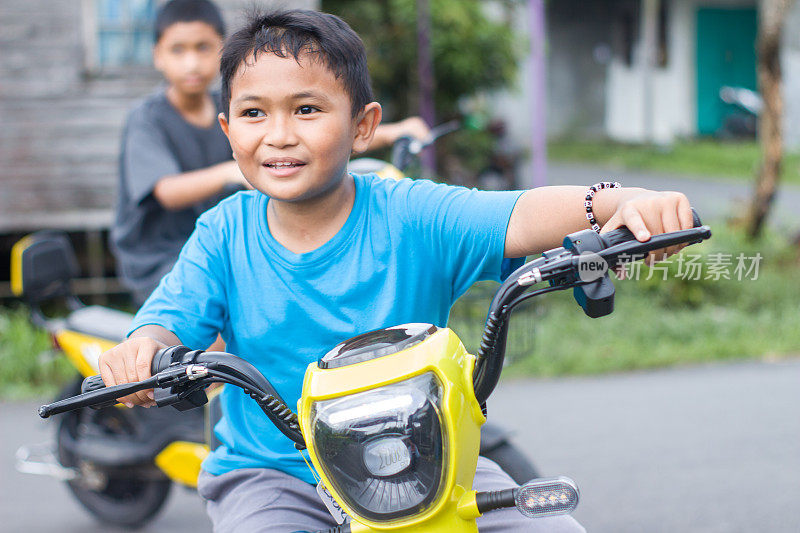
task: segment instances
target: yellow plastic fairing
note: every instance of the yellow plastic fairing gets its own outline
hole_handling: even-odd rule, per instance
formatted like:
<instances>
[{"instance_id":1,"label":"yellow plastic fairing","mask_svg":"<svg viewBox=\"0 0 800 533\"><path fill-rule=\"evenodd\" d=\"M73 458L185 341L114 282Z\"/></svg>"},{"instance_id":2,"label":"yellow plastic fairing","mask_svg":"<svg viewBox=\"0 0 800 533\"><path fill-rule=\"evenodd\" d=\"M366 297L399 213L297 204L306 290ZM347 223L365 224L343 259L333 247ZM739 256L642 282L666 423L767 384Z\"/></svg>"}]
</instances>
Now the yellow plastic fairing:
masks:
<instances>
[{"instance_id":1,"label":"yellow plastic fairing","mask_svg":"<svg viewBox=\"0 0 800 533\"><path fill-rule=\"evenodd\" d=\"M88 377L100 373L97 364L100 355L118 344L115 342L92 336L68 330L62 330L55 334L56 339L64 354L83 376Z\"/></svg>"},{"instance_id":2,"label":"yellow plastic fairing","mask_svg":"<svg viewBox=\"0 0 800 533\"><path fill-rule=\"evenodd\" d=\"M391 164L386 163L388 164L375 173L380 177L386 179L401 180L406 177L398 168Z\"/></svg>"},{"instance_id":3,"label":"yellow plastic fairing","mask_svg":"<svg viewBox=\"0 0 800 533\"><path fill-rule=\"evenodd\" d=\"M464 507L463 495L471 490L479 451L480 427L486 420L474 396L472 379L475 357L467 352L458 337L448 328L438 330L422 342L393 354L338 368L320 369L316 363L310 364L306 372L302 396L298 404L301 427L313 463L328 489L358 525L360 531L417 531L478 532L474 520L458 513L459 502ZM433 372L443 385L442 411L444 439L448 444L445 454L446 479L436 501L423 513L390 521L373 521L357 515L336 490L316 452L311 417L313 402L342 397L405 380L425 373Z\"/></svg>"},{"instance_id":4,"label":"yellow plastic fairing","mask_svg":"<svg viewBox=\"0 0 800 533\"><path fill-rule=\"evenodd\" d=\"M201 444L183 441L177 441L168 445L156 456L155 461L156 465L171 479L191 487L196 487L198 478L200 471L202 462L210 452L208 446Z\"/></svg>"},{"instance_id":5,"label":"yellow plastic fairing","mask_svg":"<svg viewBox=\"0 0 800 533\"><path fill-rule=\"evenodd\" d=\"M22 297L24 290L23 284L22 259L23 253L30 245L33 241L33 237L29 235L20 240L13 245L11 252L11 270L10 275L11 289L13 294L18 297Z\"/></svg>"}]
</instances>

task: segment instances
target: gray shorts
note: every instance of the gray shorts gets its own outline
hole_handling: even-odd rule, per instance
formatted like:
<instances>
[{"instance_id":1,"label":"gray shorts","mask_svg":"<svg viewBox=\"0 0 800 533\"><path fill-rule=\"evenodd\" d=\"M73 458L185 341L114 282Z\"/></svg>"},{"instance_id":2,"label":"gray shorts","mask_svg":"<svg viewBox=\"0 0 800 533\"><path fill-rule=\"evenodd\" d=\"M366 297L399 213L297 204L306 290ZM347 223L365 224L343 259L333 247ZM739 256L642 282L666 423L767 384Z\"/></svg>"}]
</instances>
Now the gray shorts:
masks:
<instances>
[{"instance_id":1,"label":"gray shorts","mask_svg":"<svg viewBox=\"0 0 800 533\"><path fill-rule=\"evenodd\" d=\"M269 469L239 469L217 476L201 471L198 481L198 492L206 502L206 510L212 522L214 533L286 533L305 530L312 532L334 527L336 523L317 494L315 486L280 471ZM572 517L564 516L528 519L512 508L494 511L478 518L477 523L481 533L494 533L510 531L561 533L578 533L586 531ZM473 488L478 491L497 490L517 486L509 476L495 463L488 459L479 457Z\"/></svg>"}]
</instances>

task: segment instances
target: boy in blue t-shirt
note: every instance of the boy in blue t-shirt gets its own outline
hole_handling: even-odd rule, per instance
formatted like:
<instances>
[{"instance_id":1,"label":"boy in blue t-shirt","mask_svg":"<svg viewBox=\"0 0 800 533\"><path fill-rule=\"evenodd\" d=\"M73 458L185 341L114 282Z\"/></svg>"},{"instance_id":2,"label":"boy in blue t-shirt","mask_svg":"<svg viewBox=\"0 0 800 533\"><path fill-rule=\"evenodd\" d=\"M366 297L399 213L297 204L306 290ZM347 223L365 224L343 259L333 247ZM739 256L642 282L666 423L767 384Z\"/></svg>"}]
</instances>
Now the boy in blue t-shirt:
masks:
<instances>
[{"instance_id":1,"label":"boy in blue t-shirt","mask_svg":"<svg viewBox=\"0 0 800 533\"><path fill-rule=\"evenodd\" d=\"M154 66L163 74L166 85L137 105L128 115L122 138L119 166L119 182L115 221L111 233L111 241L121 280L132 293L135 305L141 305L173 265L200 215L230 193L248 185L231 155L231 147L218 124L217 116L223 111L218 92L209 90L219 71L220 56L224 35L223 18L217 6L209 0L171 0L159 8L154 25L156 42L153 51ZM400 136L409 135L422 139L428 135L427 125L418 117L411 117L397 123L381 125L372 142L371 149L391 144Z\"/></svg>"},{"instance_id":2,"label":"boy in blue t-shirt","mask_svg":"<svg viewBox=\"0 0 800 533\"><path fill-rule=\"evenodd\" d=\"M221 61L223 112L219 118L242 173L255 190L237 194L202 215L175 265L137 315L129 339L100 357L100 370L107 386L147 378L154 353L167 345L181 344L203 349L220 333L230 351L250 361L267 376L290 406L299 399L305 367L342 340L373 329L411 322L426 322L445 327L451 305L478 279L502 279L519 259L559 245L564 235L587 227L584 187L545 187L524 192L484 192L421 181L394 181L345 173L349 155L366 150L381 119L381 106L373 101L363 45L357 35L336 16L308 11L291 11L255 16L226 42ZM222 443L204 462L198 486L216 531L286 531L329 528L334 524L311 484L311 475L299 454L240 389L228 386L222 394L223 418L214 430ZM594 200L594 215L605 231L625 225L642 241L652 234L692 227L689 202L683 194L619 188L599 191ZM517 530L580 531L581 527L569 516L528 521L513 509L486 514L477 521L481 532ZM514 484L493 462L480 459L474 485L477 490L501 489ZM153 405L151 390L122 398L126 404Z\"/></svg>"}]
</instances>

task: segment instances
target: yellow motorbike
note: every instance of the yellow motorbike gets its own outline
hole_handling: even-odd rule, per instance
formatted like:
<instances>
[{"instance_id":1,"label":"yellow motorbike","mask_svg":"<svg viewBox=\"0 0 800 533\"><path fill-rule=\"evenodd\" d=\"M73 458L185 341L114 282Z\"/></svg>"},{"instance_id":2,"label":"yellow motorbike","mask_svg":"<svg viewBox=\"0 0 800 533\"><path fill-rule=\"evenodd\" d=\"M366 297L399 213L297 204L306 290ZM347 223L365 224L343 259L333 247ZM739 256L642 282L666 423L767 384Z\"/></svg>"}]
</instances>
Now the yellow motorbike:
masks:
<instances>
[{"instance_id":1,"label":"yellow motorbike","mask_svg":"<svg viewBox=\"0 0 800 533\"><path fill-rule=\"evenodd\" d=\"M55 443L21 447L17 452L16 468L21 472L47 475L65 482L79 503L102 522L125 527L138 527L154 517L165 503L174 482L190 487L195 487L201 461L210 453L203 409L182 414L172 410L150 410L139 407L131 409L120 406L100 409L78 409L61 418L55 431ZM69 239L63 232L44 231L30 235L18 241L12 249L11 272L12 291L29 306L33 323L49 332L54 349L64 354L79 374L58 396L67 397L80 393L83 379L98 373L98 360L100 355L124 339L133 318L131 314L96 305L84 305L70 290L70 281L78 275L79 267ZM67 314L55 318L43 310L55 306L67 307ZM212 401L206 411L218 410L216 403Z\"/></svg>"},{"instance_id":2,"label":"yellow motorbike","mask_svg":"<svg viewBox=\"0 0 800 533\"><path fill-rule=\"evenodd\" d=\"M155 388L157 406L176 405L180 410L204 404L207 384L218 382L240 387L250 395L272 422L300 450L306 449L320 481L320 493L332 496L331 512L340 524L330 532L477 532L476 517L493 510L514 507L531 518L572 512L580 497L575 483L564 477L532 480L514 489L479 493L471 489L479 452L480 429L486 420L485 403L495 387L502 371L510 313L522 301L548 292L573 288L575 298L589 317L605 316L613 311L614 289L607 270L657 249L711 238L710 229L695 219L695 228L655 236L641 244L625 227L602 236L589 229L566 236L562 247L549 251L518 269L501 285L491 304L477 357L468 353L453 331L428 324L408 324L367 333L343 342L307 368L296 415L257 369L237 356L220 352L205 352L177 346L160 351L153 360L151 378L140 382L105 388L99 375L84 380L83 394L40 407L39 416L44 417L89 406L112 405L116 398L141 390Z\"/></svg>"},{"instance_id":3,"label":"yellow motorbike","mask_svg":"<svg viewBox=\"0 0 800 533\"><path fill-rule=\"evenodd\" d=\"M74 410L59 420L55 433L55 443L21 447L17 453L16 467L21 472L47 475L65 482L80 504L102 522L119 526L137 527L154 518L163 506L174 484L195 488L201 462L218 443L211 429L221 417L221 407L215 399L221 389L215 389L205 409L195 409L185 413L136 407L129 409L122 406ZM82 379L97 374L98 356L123 340L132 323L133 315L103 306L83 304L70 290L70 282L80 271L68 236L61 232L45 231L26 236L13 246L11 266L12 289L30 308L32 322L50 333L54 349L62 353L76 369L78 376L59 395L59 399L80 394ZM508 432L491 423L481 427L481 454L497 463L516 480L520 482L538 476L537 472L523 453L511 444ZM55 316L51 308L55 303L67 308L67 314Z\"/></svg>"}]
</instances>

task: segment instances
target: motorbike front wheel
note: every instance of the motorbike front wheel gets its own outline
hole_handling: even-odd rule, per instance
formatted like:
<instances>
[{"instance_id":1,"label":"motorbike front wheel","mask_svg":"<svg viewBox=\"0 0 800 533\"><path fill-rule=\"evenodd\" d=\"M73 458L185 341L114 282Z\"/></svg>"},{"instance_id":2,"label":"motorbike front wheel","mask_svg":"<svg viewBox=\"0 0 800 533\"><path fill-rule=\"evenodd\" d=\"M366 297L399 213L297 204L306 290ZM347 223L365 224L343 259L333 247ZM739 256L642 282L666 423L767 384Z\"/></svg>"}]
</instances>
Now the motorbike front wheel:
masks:
<instances>
[{"instance_id":1,"label":"motorbike front wheel","mask_svg":"<svg viewBox=\"0 0 800 533\"><path fill-rule=\"evenodd\" d=\"M128 528L140 527L155 516L167 500L172 484L169 479L152 469L143 467L113 470L96 469L96 475L103 476L98 489L92 488L91 484L80 478L66 482L69 488L79 502L93 515L102 522ZM63 467L74 468L86 475L86 467L64 443L68 440L75 441L97 435L134 435L136 430L136 422L130 410L111 407L100 410L82 409L66 413L60 421L56 435L59 459ZM76 386L80 392L80 379L68 389Z\"/></svg>"}]
</instances>

